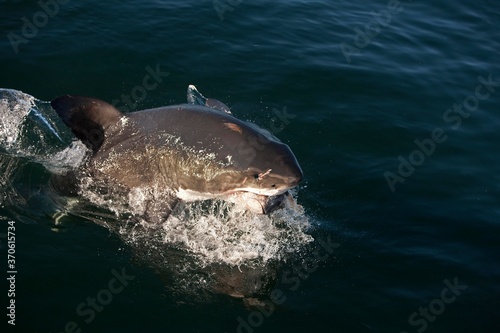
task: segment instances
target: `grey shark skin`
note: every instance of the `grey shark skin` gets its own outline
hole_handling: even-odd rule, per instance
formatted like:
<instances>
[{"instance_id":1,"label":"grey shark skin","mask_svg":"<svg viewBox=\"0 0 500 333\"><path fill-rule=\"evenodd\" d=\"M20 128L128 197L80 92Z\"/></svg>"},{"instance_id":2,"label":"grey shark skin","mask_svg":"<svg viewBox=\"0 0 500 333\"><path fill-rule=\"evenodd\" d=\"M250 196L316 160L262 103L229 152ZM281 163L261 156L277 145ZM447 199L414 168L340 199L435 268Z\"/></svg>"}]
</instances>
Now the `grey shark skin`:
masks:
<instances>
[{"instance_id":1,"label":"grey shark skin","mask_svg":"<svg viewBox=\"0 0 500 333\"><path fill-rule=\"evenodd\" d=\"M233 202L244 202L248 208L260 213L268 213L280 205L283 200L289 198L288 190L298 185L304 175L290 148L266 131L232 116L224 104L215 100L210 100L204 105L186 104L162 107L124 114L106 102L89 97L66 95L54 99L51 104L66 125L71 128L73 133L94 152L85 168L85 173L111 187L116 186L130 190L136 188L157 188L169 190L172 195L162 198L168 204L159 206L163 215L168 215L178 200L191 201L217 198Z\"/></svg>"}]
</instances>

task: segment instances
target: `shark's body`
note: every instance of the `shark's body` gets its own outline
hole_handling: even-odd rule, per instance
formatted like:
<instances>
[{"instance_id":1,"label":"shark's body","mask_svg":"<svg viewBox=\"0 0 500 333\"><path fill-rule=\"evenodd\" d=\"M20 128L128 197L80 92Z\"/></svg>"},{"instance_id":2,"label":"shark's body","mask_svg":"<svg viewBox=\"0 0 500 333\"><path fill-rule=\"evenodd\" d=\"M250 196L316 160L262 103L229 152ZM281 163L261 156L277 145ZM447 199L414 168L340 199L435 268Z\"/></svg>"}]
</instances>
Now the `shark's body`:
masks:
<instances>
[{"instance_id":1,"label":"shark's body","mask_svg":"<svg viewBox=\"0 0 500 333\"><path fill-rule=\"evenodd\" d=\"M119 187L126 191L148 188L166 189L164 198L154 198L166 204L152 203L151 207L161 207L161 215L165 217L179 200L189 201L216 198L229 201L243 201L250 209L263 213L271 211L284 199L288 190L296 186L302 178L302 171L290 148L266 131L252 124L240 120L231 115L228 108L221 102L205 98L191 85L188 92L188 98L193 104L176 105L123 114L107 103L93 98L67 95L58 98L51 102L52 106L77 137L93 150L93 154L85 168L85 173L109 187Z\"/></svg>"}]
</instances>

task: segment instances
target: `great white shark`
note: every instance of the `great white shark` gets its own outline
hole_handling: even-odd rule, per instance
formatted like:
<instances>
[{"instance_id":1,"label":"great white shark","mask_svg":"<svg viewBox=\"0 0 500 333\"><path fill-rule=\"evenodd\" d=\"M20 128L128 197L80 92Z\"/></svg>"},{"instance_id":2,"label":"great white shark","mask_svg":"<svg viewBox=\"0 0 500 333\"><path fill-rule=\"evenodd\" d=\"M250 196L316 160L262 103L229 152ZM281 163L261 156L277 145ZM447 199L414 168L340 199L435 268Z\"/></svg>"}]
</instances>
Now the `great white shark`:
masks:
<instances>
[{"instance_id":1,"label":"great white shark","mask_svg":"<svg viewBox=\"0 0 500 333\"><path fill-rule=\"evenodd\" d=\"M225 104L214 99L205 98L192 84L188 89L188 104L161 107L123 114L112 105L101 100L85 96L65 95L55 99L50 103L64 123L71 129L75 136L92 150L92 155L80 172L109 188L119 188L126 192L139 188L152 188L164 190L165 195L148 204L147 215L155 220L167 217L178 202L211 199L219 199L240 204L255 212L266 214L275 209L289 196L289 190L297 186L303 177L303 173L296 158L290 148L270 133L254 124L235 118ZM67 192L78 193L78 173L62 177L58 176L54 182L56 188Z\"/></svg>"}]
</instances>

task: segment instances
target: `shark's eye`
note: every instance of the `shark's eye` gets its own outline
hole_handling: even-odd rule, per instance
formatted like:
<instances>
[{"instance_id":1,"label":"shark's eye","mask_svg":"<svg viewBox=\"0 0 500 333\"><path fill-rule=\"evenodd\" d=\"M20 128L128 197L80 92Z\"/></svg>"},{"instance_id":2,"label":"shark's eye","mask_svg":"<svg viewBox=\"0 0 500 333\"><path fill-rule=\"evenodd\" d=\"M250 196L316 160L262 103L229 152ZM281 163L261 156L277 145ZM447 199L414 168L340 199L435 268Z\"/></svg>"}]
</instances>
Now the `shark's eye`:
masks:
<instances>
[{"instance_id":1,"label":"shark's eye","mask_svg":"<svg viewBox=\"0 0 500 333\"><path fill-rule=\"evenodd\" d=\"M259 179L259 174L254 174L254 176L252 176L256 179Z\"/></svg>"},{"instance_id":2,"label":"shark's eye","mask_svg":"<svg viewBox=\"0 0 500 333\"><path fill-rule=\"evenodd\" d=\"M272 184L271 187L273 187L273 188L277 186L274 184Z\"/></svg>"}]
</instances>

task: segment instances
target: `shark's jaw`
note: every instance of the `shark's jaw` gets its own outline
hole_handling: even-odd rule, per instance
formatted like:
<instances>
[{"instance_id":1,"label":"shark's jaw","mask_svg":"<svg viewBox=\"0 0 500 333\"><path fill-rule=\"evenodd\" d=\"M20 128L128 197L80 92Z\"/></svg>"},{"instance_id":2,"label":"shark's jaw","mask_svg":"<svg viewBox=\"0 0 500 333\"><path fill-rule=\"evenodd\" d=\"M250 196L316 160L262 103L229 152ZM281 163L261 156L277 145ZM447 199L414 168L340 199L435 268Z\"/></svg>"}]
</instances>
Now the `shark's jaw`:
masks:
<instances>
[{"instance_id":1,"label":"shark's jaw","mask_svg":"<svg viewBox=\"0 0 500 333\"><path fill-rule=\"evenodd\" d=\"M239 207L253 212L259 214L268 214L280 206L284 199L290 196L287 189L283 190L275 189L263 189L239 188L227 192L214 194L214 193L199 192L191 190L178 189L177 193L177 197L186 202L190 202L202 200L218 199L233 203Z\"/></svg>"}]
</instances>

